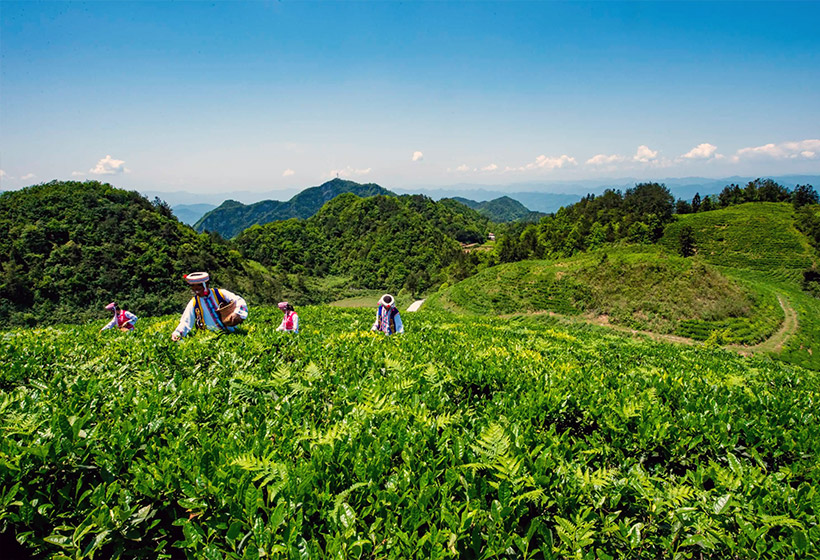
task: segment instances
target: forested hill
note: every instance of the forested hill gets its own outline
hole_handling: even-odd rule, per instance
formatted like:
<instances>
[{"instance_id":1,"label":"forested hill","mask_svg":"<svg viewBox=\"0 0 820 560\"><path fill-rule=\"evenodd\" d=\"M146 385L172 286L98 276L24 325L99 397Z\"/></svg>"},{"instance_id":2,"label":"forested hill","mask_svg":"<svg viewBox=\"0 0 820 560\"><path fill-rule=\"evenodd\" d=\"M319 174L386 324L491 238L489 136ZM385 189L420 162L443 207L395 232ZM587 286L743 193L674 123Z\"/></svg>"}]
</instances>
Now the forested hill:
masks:
<instances>
[{"instance_id":1,"label":"forested hill","mask_svg":"<svg viewBox=\"0 0 820 560\"><path fill-rule=\"evenodd\" d=\"M285 272L306 273L313 276L340 275L352 277L359 287L385 289L396 291L405 288L412 292L423 290L440 281L441 272L462 254L459 242L480 242L485 240L491 223L476 212L452 200L434 201L421 195L358 197L350 192L334 198L315 215L306 220L294 219L253 226L239 234L234 241L244 256Z\"/></svg>"},{"instance_id":2,"label":"forested hill","mask_svg":"<svg viewBox=\"0 0 820 560\"><path fill-rule=\"evenodd\" d=\"M108 316L101 308L113 299L137 313L154 315L181 311L189 296L181 275L196 270L208 270L217 283L241 293L252 303L274 301L279 294L277 285L265 272L247 267L240 255L221 240L195 231L174 218L169 207L158 199L153 204L140 195L97 182L54 182L0 194L0 325L48 323Z\"/></svg>"},{"instance_id":3,"label":"forested hill","mask_svg":"<svg viewBox=\"0 0 820 560\"><path fill-rule=\"evenodd\" d=\"M374 183L362 184L337 178L318 186L306 189L285 202L271 200L267 200L248 205L230 199L203 216L194 226L197 231L202 232L207 231L216 232L226 238L232 238L245 229L253 225L294 218L306 219L315 214L327 202L343 193L352 193L361 197L380 195L396 195L390 191Z\"/></svg>"},{"instance_id":4,"label":"forested hill","mask_svg":"<svg viewBox=\"0 0 820 560\"><path fill-rule=\"evenodd\" d=\"M468 199L454 196L452 200L457 201L473 209L494 222L537 222L547 214L531 211L519 202L507 196L503 196L489 201L482 202L478 202Z\"/></svg>"}]
</instances>

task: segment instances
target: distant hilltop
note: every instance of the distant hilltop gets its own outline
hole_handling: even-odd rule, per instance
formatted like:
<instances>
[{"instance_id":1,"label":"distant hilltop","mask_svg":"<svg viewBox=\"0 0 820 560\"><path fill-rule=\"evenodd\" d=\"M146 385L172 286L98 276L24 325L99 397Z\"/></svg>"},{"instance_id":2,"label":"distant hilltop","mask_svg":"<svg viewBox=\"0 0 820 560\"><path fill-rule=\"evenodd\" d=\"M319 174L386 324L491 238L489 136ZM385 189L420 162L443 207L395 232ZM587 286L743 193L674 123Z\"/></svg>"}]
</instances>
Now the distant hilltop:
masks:
<instances>
[{"instance_id":1,"label":"distant hilltop","mask_svg":"<svg viewBox=\"0 0 820 560\"><path fill-rule=\"evenodd\" d=\"M198 232L211 231L220 233L224 238L232 238L245 229L254 225L293 218L307 219L317 213L325 203L343 193L351 193L361 197L380 195L397 196L393 192L373 183L362 184L337 178L318 186L306 189L285 202L273 200L265 200L248 205L232 200L227 200L218 207L206 213L194 226Z\"/></svg>"}]
</instances>

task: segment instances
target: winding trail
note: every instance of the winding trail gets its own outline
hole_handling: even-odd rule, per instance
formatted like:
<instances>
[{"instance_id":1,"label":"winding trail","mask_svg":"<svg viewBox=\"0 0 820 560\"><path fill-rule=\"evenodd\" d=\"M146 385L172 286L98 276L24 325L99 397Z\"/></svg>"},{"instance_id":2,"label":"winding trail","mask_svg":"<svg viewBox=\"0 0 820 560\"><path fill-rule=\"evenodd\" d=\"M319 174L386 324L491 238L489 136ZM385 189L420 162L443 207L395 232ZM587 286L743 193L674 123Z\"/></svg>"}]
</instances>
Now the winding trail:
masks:
<instances>
[{"instance_id":1,"label":"winding trail","mask_svg":"<svg viewBox=\"0 0 820 560\"><path fill-rule=\"evenodd\" d=\"M729 345L727 348L738 352L744 355L749 355L761 352L768 352L779 353L788 338L797 332L798 326L798 320L796 311L782 295L777 294L779 303L784 312L784 320L780 328L772 336L758 344L750 346L736 345Z\"/></svg>"},{"instance_id":2,"label":"winding trail","mask_svg":"<svg viewBox=\"0 0 820 560\"><path fill-rule=\"evenodd\" d=\"M796 311L791 306L786 298L777 293L778 301L784 313L784 320L778 330L767 339L755 345L748 346L735 344L723 346L727 349L745 356L749 356L757 353L766 352L779 353L790 336L796 333L799 325ZM680 336L633 329L609 323L609 316L603 315L593 318L576 318L564 316L550 311L542 311L528 314L548 314L569 322L579 322L598 325L617 331L633 335L644 336L659 341L693 345L701 341ZM501 315L507 317L520 314Z\"/></svg>"}]
</instances>

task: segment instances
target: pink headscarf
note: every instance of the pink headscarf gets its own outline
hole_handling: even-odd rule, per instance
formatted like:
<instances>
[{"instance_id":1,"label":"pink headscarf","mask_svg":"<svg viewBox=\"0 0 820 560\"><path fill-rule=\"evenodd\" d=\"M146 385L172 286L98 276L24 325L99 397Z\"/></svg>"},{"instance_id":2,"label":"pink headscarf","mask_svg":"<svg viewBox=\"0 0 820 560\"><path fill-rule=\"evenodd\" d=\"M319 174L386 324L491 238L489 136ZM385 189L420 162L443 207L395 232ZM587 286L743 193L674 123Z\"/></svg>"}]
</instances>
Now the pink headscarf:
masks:
<instances>
[{"instance_id":1,"label":"pink headscarf","mask_svg":"<svg viewBox=\"0 0 820 560\"><path fill-rule=\"evenodd\" d=\"M116 303L114 302L112 302L105 306L106 311L107 310L112 311L116 310Z\"/></svg>"}]
</instances>

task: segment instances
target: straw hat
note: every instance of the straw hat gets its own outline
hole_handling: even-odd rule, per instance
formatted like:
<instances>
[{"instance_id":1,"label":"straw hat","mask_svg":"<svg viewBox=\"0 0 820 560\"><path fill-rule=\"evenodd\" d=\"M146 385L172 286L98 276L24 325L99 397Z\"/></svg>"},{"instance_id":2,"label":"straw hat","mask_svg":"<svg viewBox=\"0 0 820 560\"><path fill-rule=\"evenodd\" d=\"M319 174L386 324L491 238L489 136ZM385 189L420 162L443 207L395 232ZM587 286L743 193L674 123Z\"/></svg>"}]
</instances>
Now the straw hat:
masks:
<instances>
[{"instance_id":1,"label":"straw hat","mask_svg":"<svg viewBox=\"0 0 820 560\"><path fill-rule=\"evenodd\" d=\"M188 285L193 285L207 282L210 280L208 272L195 272L183 276Z\"/></svg>"}]
</instances>

